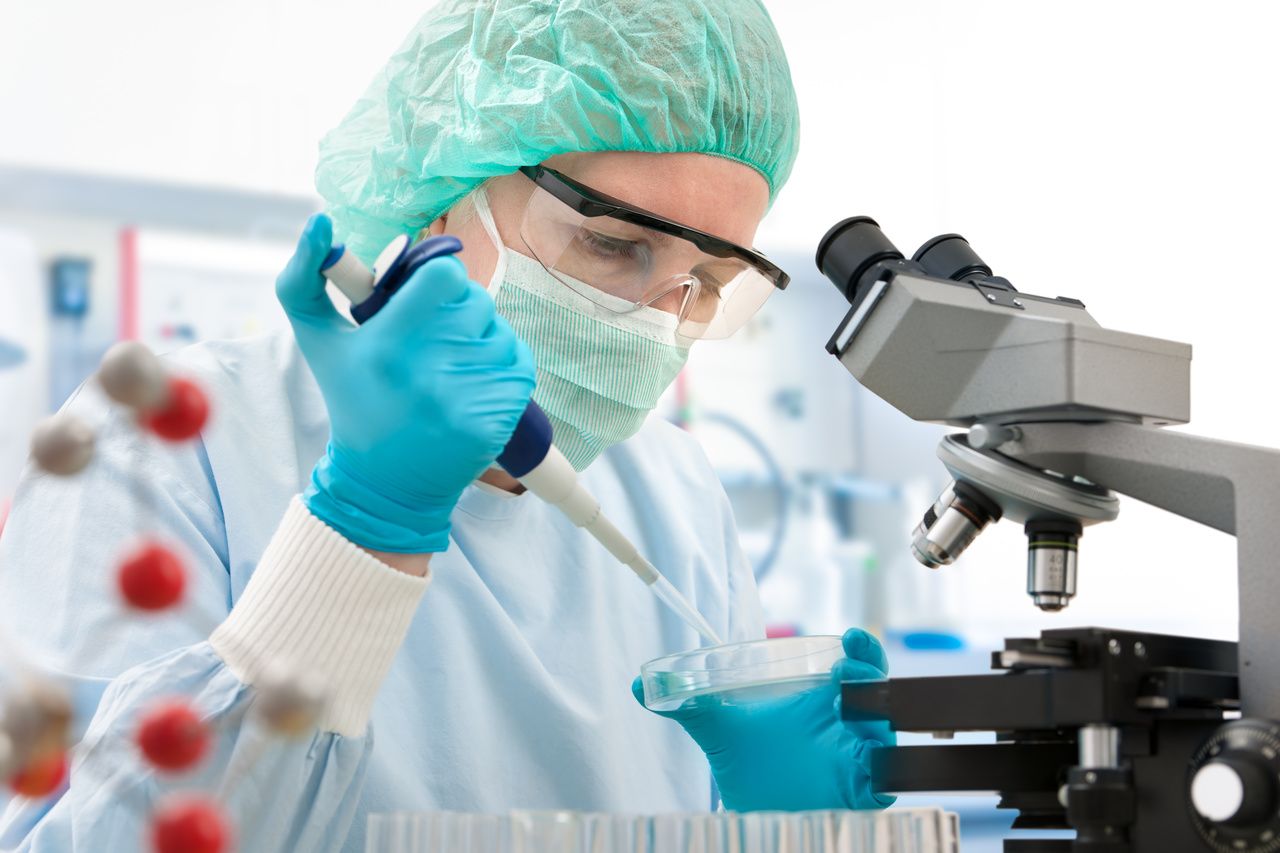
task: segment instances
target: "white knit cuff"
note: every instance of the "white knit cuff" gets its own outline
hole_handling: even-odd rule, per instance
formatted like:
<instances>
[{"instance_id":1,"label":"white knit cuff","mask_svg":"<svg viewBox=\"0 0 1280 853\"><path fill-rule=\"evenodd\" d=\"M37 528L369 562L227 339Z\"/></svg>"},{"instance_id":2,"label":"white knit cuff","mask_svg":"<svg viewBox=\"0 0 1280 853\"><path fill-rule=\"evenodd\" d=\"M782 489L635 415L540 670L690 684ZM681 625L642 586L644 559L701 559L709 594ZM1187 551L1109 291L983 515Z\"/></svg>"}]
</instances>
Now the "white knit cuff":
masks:
<instances>
[{"instance_id":1,"label":"white knit cuff","mask_svg":"<svg viewBox=\"0 0 1280 853\"><path fill-rule=\"evenodd\" d=\"M209 639L214 650L240 680L253 685L263 674L279 667L314 674L325 681L330 698L319 728L350 737L364 734L375 696L402 642L431 575L416 577L390 568L320 521L295 496L237 604Z\"/></svg>"}]
</instances>

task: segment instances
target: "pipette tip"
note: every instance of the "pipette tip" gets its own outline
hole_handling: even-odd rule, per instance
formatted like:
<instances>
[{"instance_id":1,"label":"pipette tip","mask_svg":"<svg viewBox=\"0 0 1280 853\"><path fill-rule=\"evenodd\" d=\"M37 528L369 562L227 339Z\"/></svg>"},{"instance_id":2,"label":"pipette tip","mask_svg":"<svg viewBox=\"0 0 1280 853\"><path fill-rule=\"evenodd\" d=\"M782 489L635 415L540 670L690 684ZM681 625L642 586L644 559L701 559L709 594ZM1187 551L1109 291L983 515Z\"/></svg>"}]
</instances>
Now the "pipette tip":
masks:
<instances>
[{"instance_id":1,"label":"pipette tip","mask_svg":"<svg viewBox=\"0 0 1280 853\"><path fill-rule=\"evenodd\" d=\"M722 645L722 640L702 616L676 588L664 577L659 575L650 586L656 596L675 612L684 622L695 629L709 645Z\"/></svg>"}]
</instances>

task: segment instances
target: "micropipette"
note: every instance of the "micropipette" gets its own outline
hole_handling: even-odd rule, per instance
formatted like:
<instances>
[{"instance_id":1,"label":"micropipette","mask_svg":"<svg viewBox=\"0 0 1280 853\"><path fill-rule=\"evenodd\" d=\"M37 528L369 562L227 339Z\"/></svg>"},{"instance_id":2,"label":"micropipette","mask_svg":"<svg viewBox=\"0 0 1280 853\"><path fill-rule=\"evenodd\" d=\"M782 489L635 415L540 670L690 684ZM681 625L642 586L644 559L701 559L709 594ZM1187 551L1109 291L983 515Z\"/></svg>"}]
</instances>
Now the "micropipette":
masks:
<instances>
[{"instance_id":1,"label":"micropipette","mask_svg":"<svg viewBox=\"0 0 1280 853\"><path fill-rule=\"evenodd\" d=\"M574 468L552 443L552 427L541 407L530 401L497 463L528 490L561 511L576 526L584 529L643 581L661 601L712 645L721 645L721 639L688 600L642 556L632 542L604 515L598 502L581 484ZM417 268L432 259L461 251L462 243L449 235L433 236L411 246L407 234L394 239L379 256L372 272L340 243L332 248L321 267L321 273L351 301L351 317L362 324L378 312Z\"/></svg>"}]
</instances>

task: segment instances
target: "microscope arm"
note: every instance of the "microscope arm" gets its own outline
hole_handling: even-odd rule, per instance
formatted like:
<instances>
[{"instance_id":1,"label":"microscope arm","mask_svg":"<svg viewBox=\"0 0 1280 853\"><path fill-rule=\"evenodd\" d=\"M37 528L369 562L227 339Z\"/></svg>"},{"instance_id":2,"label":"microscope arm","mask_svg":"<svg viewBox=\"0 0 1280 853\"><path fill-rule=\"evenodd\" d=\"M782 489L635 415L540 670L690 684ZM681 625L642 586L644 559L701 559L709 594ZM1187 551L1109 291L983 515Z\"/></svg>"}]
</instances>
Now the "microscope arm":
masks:
<instances>
[{"instance_id":1,"label":"microscope arm","mask_svg":"<svg viewBox=\"0 0 1280 853\"><path fill-rule=\"evenodd\" d=\"M1021 424L1021 438L999 448L1000 452L1025 463L1069 475L1075 475L1237 537L1239 597L1239 670L1243 711L1250 716L1280 719L1280 655L1274 653L1280 638L1280 584L1275 583L1280 561L1280 451L1126 423L1058 423ZM1164 559L1161 549L1155 545L1147 551L1151 559Z\"/></svg>"}]
</instances>

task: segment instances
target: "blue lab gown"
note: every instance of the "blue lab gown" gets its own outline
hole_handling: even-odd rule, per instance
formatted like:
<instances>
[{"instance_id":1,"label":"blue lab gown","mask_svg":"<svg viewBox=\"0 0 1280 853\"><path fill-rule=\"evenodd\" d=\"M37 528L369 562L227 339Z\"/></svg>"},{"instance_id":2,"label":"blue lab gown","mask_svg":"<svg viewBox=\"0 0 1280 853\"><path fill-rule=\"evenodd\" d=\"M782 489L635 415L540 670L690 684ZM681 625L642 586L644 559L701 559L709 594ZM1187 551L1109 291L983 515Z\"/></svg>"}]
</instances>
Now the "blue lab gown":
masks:
<instances>
[{"instance_id":1,"label":"blue lab gown","mask_svg":"<svg viewBox=\"0 0 1280 853\"><path fill-rule=\"evenodd\" d=\"M68 406L98 430L97 456L91 468L73 479L27 474L0 542L0 625L30 656L67 679L75 696L77 749L68 789L44 801L11 800L0 819L0 848L44 851L145 849L146 817L160 793L188 788L213 791L226 780L225 801L246 852L278 849L363 851L366 817L379 811L440 809L499 812L515 808L560 808L648 813L706 810L715 800L706 759L679 727L638 707L629 684L645 660L698 645L698 639L593 540L540 500L469 486L453 514L451 546L432 560L433 579L377 698L369 731L360 738L321 732L300 742L269 741L251 762L257 739L244 714L247 691L204 640L238 599L292 497L301 491L327 440L327 418L317 386L288 335L201 344L174 355L172 365L203 383L215 408L201 440L171 447L139 435L125 414L88 384ZM613 519L730 642L764 635L754 579L741 553L726 496L694 439L653 417L636 436L606 451L582 476ZM114 588L114 562L133 537L155 531L180 542L193 562L191 589L181 612L142 617L125 611ZM168 777L147 769L131 739L140 709L159 696L192 696L216 726L215 753L196 773ZM233 755L250 769L226 774Z\"/></svg>"}]
</instances>

